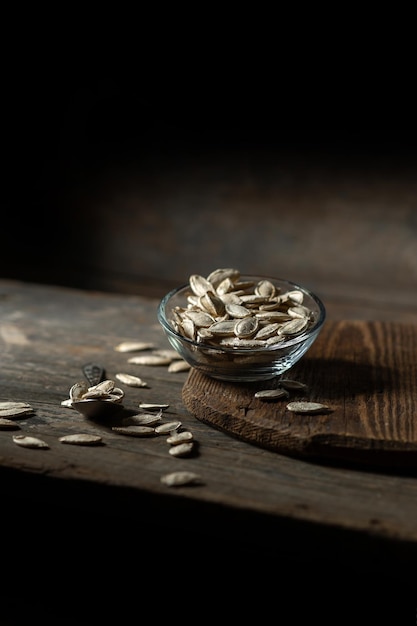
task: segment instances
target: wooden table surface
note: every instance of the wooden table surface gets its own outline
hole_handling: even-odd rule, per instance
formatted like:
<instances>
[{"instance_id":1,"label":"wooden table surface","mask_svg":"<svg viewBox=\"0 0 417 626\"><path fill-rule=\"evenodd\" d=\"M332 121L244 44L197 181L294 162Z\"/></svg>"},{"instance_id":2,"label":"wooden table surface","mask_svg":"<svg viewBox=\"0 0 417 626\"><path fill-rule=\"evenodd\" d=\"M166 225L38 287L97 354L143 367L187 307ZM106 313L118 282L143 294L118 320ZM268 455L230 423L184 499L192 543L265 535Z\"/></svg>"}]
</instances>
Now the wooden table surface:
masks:
<instances>
[{"instance_id":1,"label":"wooden table surface","mask_svg":"<svg viewBox=\"0 0 417 626\"><path fill-rule=\"evenodd\" d=\"M85 80L74 68L71 51L71 71L35 61L24 75L15 72L4 99L8 132L3 149L7 157L2 192L2 237L0 252L0 401L28 401L35 413L18 421L21 431L0 430L0 514L2 534L0 553L0 626L25 626L34 621L69 626L108 622L111 603L115 609L114 624L130 623L135 619L159 619L165 607L168 619L249 618L292 623L323 622L326 612L332 623L386 624L388 604L394 608L392 624L415 624L417 553L417 478L412 469L351 466L321 459L297 458L238 439L198 419L186 409L182 395L188 373L169 373L166 367L128 367L149 382L146 389L125 388L124 405L135 410L141 400L169 403L164 419L179 419L198 441L197 456L172 459L164 437L141 439L117 435L108 423L91 423L61 404L73 383L84 379L81 369L87 361L101 364L110 378L127 368L127 355L113 349L121 340L144 339L168 346L155 317L158 299L193 272L206 274L216 267L237 267L244 273L287 277L314 290L326 304L329 325L352 321L363 338L361 322L394 325L385 338L405 356L398 369L393 368L392 350L373 333L368 357L390 358L380 371L388 384L376 399L362 397L360 406L370 409L369 432L391 411L390 390L394 390L396 428L401 423L405 437L416 435L411 351L417 317L417 144L414 131L381 129L308 130L310 122L320 122L305 105L305 83L300 80L300 95L280 80L281 97L277 99L275 82L254 85L246 69L241 81L236 80L236 62L227 86L216 88L215 76L193 71L182 81L176 65L170 78L159 73L149 86L142 57L132 76L106 66L101 79L89 64ZM162 485L160 476L176 468L199 472L204 484L173 489ZM81 430L103 435L104 446L87 448L61 444L58 437ZM27 432L48 441L48 450L19 448L11 439L16 432ZM343 368L327 369L334 384ZM361 382L351 368L348 374L361 391ZM336 100L324 96L321 111ZM87 598L95 615L85 616ZM364 427L359 418L355 426L358 437ZM334 355L340 347L330 344L326 350ZM344 344L351 334L347 323ZM354 393L345 403L355 404Z\"/></svg>"},{"instance_id":2,"label":"wooden table surface","mask_svg":"<svg viewBox=\"0 0 417 626\"><path fill-rule=\"evenodd\" d=\"M327 580L342 574L389 582L409 591L414 588L417 551L417 473L413 467L405 471L353 467L295 458L267 450L234 437L199 420L185 409L181 394L188 372L170 373L166 366L129 365L128 354L114 350L121 341L150 341L158 348L170 347L156 319L158 299L87 291L3 279L0 283L0 320L1 370L0 401L25 401L34 408L34 414L18 420L20 431L0 430L0 486L3 502L9 502L7 516L14 534L21 531L26 545L46 545L52 531L67 529L58 544L69 542L68 527L74 544L87 541L79 558L92 550L112 554L126 546L141 552L148 536L155 549L176 544L181 552L181 537L225 576L238 554L242 565L251 556L298 567L298 575L305 579L318 564L327 568ZM171 457L165 437L135 438L112 432L112 421L92 422L62 404L73 384L84 379L82 367L91 361L102 365L109 380L120 372L138 375L149 384L145 389L120 385L125 390L124 407L135 412L141 402L169 404L163 420L180 420L184 428L193 432L198 453L188 459ZM175 470L189 470L201 475L201 484L167 488L160 477ZM100 433L105 445L94 447L64 445L58 440L62 435L79 432ZM38 436L49 444L49 450L18 447L12 437L17 433ZM110 544L90 545L104 524ZM19 546L27 567L34 567L35 561Z\"/></svg>"},{"instance_id":3,"label":"wooden table surface","mask_svg":"<svg viewBox=\"0 0 417 626\"><path fill-rule=\"evenodd\" d=\"M17 447L10 431L0 431L0 490L13 550L3 564L2 596L26 594L44 569L36 596L42 616L50 597L43 581L66 591L75 589L71 563L83 592L97 579L112 590L117 607L136 600L138 576L142 590L175 583L186 593L200 594L204 611L221 596L233 601L233 618L238 607L230 585L238 582L239 597L260 607L280 589L314 589L320 601L308 606L307 619L321 614L331 589L349 589L349 600L341 599L344 615L354 596L372 600L371 586L386 602L401 595L414 625L417 551L417 478L412 468L362 468L285 455L241 440L198 419L186 409L182 395L188 372L169 373L166 367L127 366L127 355L113 349L123 340L138 339L168 347L155 315L159 298L194 272L206 274L217 267L237 267L244 273L289 277L315 291L325 303L329 322L374 322L406 325L386 336L405 342L417 318L416 154L380 137L376 145L323 142L320 130L311 139L323 144L318 154L299 130L303 145L286 146L279 129L270 143L270 126L256 142L248 135L247 118L229 147L230 130L209 131L203 138L179 124L176 130L131 108L129 116L123 101L119 115L104 114L106 130L112 123L116 138L119 120L125 118L127 145L115 143L93 128L96 117L75 118L56 143L56 124L48 120L49 148L40 159L38 145L48 143L44 124L34 123L40 138L20 153L9 180L10 196L3 215L5 236L0 247L0 377L0 399L30 402L35 414L20 421L21 429L40 436L50 445L47 451ZM179 419L196 437L198 454L191 458L171 458L164 437L141 439L116 435L108 423L94 425L61 404L73 383L83 379L82 366L89 361L101 364L112 379L120 370L138 374L148 382L148 388L125 388L124 406L135 411L141 401L169 403L164 419ZM202 476L202 484L171 489L161 484L161 476L175 469L191 469ZM81 430L102 434L105 444L94 449L61 444L58 437ZM389 411L390 394L379 397L373 408L378 419ZM412 401L395 396L397 418ZM369 619L376 621L376 604L372 601ZM135 568L136 575L126 575L126 561ZM125 588L130 581L135 587L129 597ZM61 607L53 623L63 619ZM409 354L400 369L413 360Z\"/></svg>"}]
</instances>

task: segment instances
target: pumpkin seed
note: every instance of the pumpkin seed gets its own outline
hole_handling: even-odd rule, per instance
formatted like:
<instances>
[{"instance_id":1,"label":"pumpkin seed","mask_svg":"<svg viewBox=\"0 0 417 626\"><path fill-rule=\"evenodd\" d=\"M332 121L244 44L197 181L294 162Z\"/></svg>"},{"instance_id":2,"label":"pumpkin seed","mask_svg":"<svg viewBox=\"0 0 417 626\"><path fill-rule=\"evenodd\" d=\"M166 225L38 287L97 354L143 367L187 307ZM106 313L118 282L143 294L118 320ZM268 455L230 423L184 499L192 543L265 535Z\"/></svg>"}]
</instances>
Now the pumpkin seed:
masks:
<instances>
[{"instance_id":1,"label":"pumpkin seed","mask_svg":"<svg viewBox=\"0 0 417 626\"><path fill-rule=\"evenodd\" d=\"M308 389L307 385L301 382L295 380L289 379L280 379L278 384L288 390L297 390L303 391Z\"/></svg>"},{"instance_id":2,"label":"pumpkin seed","mask_svg":"<svg viewBox=\"0 0 417 626\"><path fill-rule=\"evenodd\" d=\"M294 305L296 306L289 307L287 311L290 316L294 318L308 318L310 314L309 310L306 306L302 305Z\"/></svg>"},{"instance_id":3,"label":"pumpkin seed","mask_svg":"<svg viewBox=\"0 0 417 626\"><path fill-rule=\"evenodd\" d=\"M88 387L86 382L78 382L74 384L70 388L69 392L69 396L70 400L80 400L83 398L84 394L88 392Z\"/></svg>"},{"instance_id":4,"label":"pumpkin seed","mask_svg":"<svg viewBox=\"0 0 417 626\"><path fill-rule=\"evenodd\" d=\"M251 315L251 311L247 308L239 304L236 304L230 303L225 305L225 309L228 314L233 318L244 318Z\"/></svg>"},{"instance_id":5,"label":"pumpkin seed","mask_svg":"<svg viewBox=\"0 0 417 626\"><path fill-rule=\"evenodd\" d=\"M149 426L132 424L134 425L120 426L113 426L112 429L115 432L124 435L136 437L147 437L155 435L155 428Z\"/></svg>"},{"instance_id":6,"label":"pumpkin seed","mask_svg":"<svg viewBox=\"0 0 417 626\"><path fill-rule=\"evenodd\" d=\"M59 440L62 443L70 444L75 445L97 445L102 443L102 437L98 435L89 434L83 433L78 433L76 434L71 434L60 437Z\"/></svg>"},{"instance_id":7,"label":"pumpkin seed","mask_svg":"<svg viewBox=\"0 0 417 626\"><path fill-rule=\"evenodd\" d=\"M276 292L276 287L271 281L267 280L260 280L256 286L254 290L255 294L265 297L269 299L274 297Z\"/></svg>"},{"instance_id":8,"label":"pumpkin seed","mask_svg":"<svg viewBox=\"0 0 417 626\"><path fill-rule=\"evenodd\" d=\"M128 359L128 363L137 365L156 366L168 365L171 363L172 359L169 357L164 356L160 356L156 354L152 354L148 355L143 355L132 357Z\"/></svg>"},{"instance_id":9,"label":"pumpkin seed","mask_svg":"<svg viewBox=\"0 0 417 626\"><path fill-rule=\"evenodd\" d=\"M204 295L208 292L213 292L214 291L212 283L208 280L202 276L197 274L194 274L189 277L189 284L192 291L196 296L200 296Z\"/></svg>"},{"instance_id":10,"label":"pumpkin seed","mask_svg":"<svg viewBox=\"0 0 417 626\"><path fill-rule=\"evenodd\" d=\"M190 455L193 450L194 446L194 442L185 442L177 445L171 446L169 449L169 453L171 456L178 457L184 457Z\"/></svg>"},{"instance_id":11,"label":"pumpkin seed","mask_svg":"<svg viewBox=\"0 0 417 626\"><path fill-rule=\"evenodd\" d=\"M129 386L136 387L147 387L148 385L146 382L139 377L130 374L122 373L118 373L114 376L121 382Z\"/></svg>"},{"instance_id":12,"label":"pumpkin seed","mask_svg":"<svg viewBox=\"0 0 417 626\"><path fill-rule=\"evenodd\" d=\"M236 322L234 330L236 337L242 337L247 340L255 334L259 327L259 322L257 317L248 316L250 317L244 317Z\"/></svg>"},{"instance_id":13,"label":"pumpkin seed","mask_svg":"<svg viewBox=\"0 0 417 626\"><path fill-rule=\"evenodd\" d=\"M162 410L158 411L160 412L154 413L146 413L138 414L127 417L123 419L122 423L124 426L129 425L145 425L150 426L157 423L161 420Z\"/></svg>"},{"instance_id":14,"label":"pumpkin seed","mask_svg":"<svg viewBox=\"0 0 417 626\"><path fill-rule=\"evenodd\" d=\"M0 417L0 430L16 430L20 429L20 426L14 421L5 417Z\"/></svg>"},{"instance_id":15,"label":"pumpkin seed","mask_svg":"<svg viewBox=\"0 0 417 626\"><path fill-rule=\"evenodd\" d=\"M125 341L115 346L115 350L119 352L132 352L146 350L154 348L154 344L149 342L141 341Z\"/></svg>"},{"instance_id":16,"label":"pumpkin seed","mask_svg":"<svg viewBox=\"0 0 417 626\"><path fill-rule=\"evenodd\" d=\"M49 445L41 439L33 436L23 435L13 435L13 441L18 445L22 447L32 448L45 449L49 449Z\"/></svg>"},{"instance_id":17,"label":"pumpkin seed","mask_svg":"<svg viewBox=\"0 0 417 626\"><path fill-rule=\"evenodd\" d=\"M207 327L214 323L215 320L213 316L203 311L197 310L188 310L184 310L184 315L188 318L193 322L195 326L200 327Z\"/></svg>"},{"instance_id":18,"label":"pumpkin seed","mask_svg":"<svg viewBox=\"0 0 417 626\"><path fill-rule=\"evenodd\" d=\"M171 422L166 422L155 427L155 432L158 434L164 434L173 432L177 430L181 427L182 423L179 421L169 421Z\"/></svg>"},{"instance_id":19,"label":"pumpkin seed","mask_svg":"<svg viewBox=\"0 0 417 626\"><path fill-rule=\"evenodd\" d=\"M224 281L229 280L233 283L240 278L240 271L234 268L219 268L214 270L207 276L207 280L212 284L215 289Z\"/></svg>"},{"instance_id":20,"label":"pumpkin seed","mask_svg":"<svg viewBox=\"0 0 417 626\"><path fill-rule=\"evenodd\" d=\"M158 410L162 410L162 411L168 408L169 408L169 404L151 403L139 403L139 408L146 410L154 410L152 409Z\"/></svg>"},{"instance_id":21,"label":"pumpkin seed","mask_svg":"<svg viewBox=\"0 0 417 626\"><path fill-rule=\"evenodd\" d=\"M215 295L211 292L207 292L199 297L199 303L202 308L211 315L215 317L224 315L225 311L225 305L221 298Z\"/></svg>"},{"instance_id":22,"label":"pumpkin seed","mask_svg":"<svg viewBox=\"0 0 417 626\"><path fill-rule=\"evenodd\" d=\"M163 475L160 479L161 482L167 486L171 487L175 487L193 484L200 482L200 476L196 473L188 471L178 471Z\"/></svg>"},{"instance_id":23,"label":"pumpkin seed","mask_svg":"<svg viewBox=\"0 0 417 626\"><path fill-rule=\"evenodd\" d=\"M193 434L189 431L183 431L181 432L176 432L168 437L166 441L170 445L178 445L182 443L192 441L193 439Z\"/></svg>"},{"instance_id":24,"label":"pumpkin seed","mask_svg":"<svg viewBox=\"0 0 417 626\"><path fill-rule=\"evenodd\" d=\"M275 322L276 323L271 323L267 324L260 329L255 335L255 339L260 340L268 339L269 338L277 334L280 324Z\"/></svg>"},{"instance_id":25,"label":"pumpkin seed","mask_svg":"<svg viewBox=\"0 0 417 626\"><path fill-rule=\"evenodd\" d=\"M273 389L267 389L258 391L254 394L255 398L268 401L272 400L276 400L282 398L287 398L289 395L288 391L283 388L279 388Z\"/></svg>"},{"instance_id":26,"label":"pumpkin seed","mask_svg":"<svg viewBox=\"0 0 417 626\"><path fill-rule=\"evenodd\" d=\"M209 329L212 334L216 336L233 336L235 332L235 328L236 322L235 320L225 320L223 321L219 321L212 324Z\"/></svg>"},{"instance_id":27,"label":"pumpkin seed","mask_svg":"<svg viewBox=\"0 0 417 626\"><path fill-rule=\"evenodd\" d=\"M191 367L189 363L188 363L184 360L176 360L171 363L168 367L168 372L177 372L188 371Z\"/></svg>"},{"instance_id":28,"label":"pumpkin seed","mask_svg":"<svg viewBox=\"0 0 417 626\"><path fill-rule=\"evenodd\" d=\"M278 334L285 335L292 335L297 334L301 332L307 328L308 324L308 320L304 317L305 318L294 318L290 321L286 322L280 326L279 331L278 329Z\"/></svg>"},{"instance_id":29,"label":"pumpkin seed","mask_svg":"<svg viewBox=\"0 0 417 626\"><path fill-rule=\"evenodd\" d=\"M287 405L287 409L293 412L298 413L313 414L322 413L326 413L331 409L327 405L316 402L300 401L298 402L292 402Z\"/></svg>"},{"instance_id":30,"label":"pumpkin seed","mask_svg":"<svg viewBox=\"0 0 417 626\"><path fill-rule=\"evenodd\" d=\"M25 402L19 402L5 401L0 403L0 417L9 417L23 415L31 415L34 411L33 407L29 404Z\"/></svg>"}]
</instances>

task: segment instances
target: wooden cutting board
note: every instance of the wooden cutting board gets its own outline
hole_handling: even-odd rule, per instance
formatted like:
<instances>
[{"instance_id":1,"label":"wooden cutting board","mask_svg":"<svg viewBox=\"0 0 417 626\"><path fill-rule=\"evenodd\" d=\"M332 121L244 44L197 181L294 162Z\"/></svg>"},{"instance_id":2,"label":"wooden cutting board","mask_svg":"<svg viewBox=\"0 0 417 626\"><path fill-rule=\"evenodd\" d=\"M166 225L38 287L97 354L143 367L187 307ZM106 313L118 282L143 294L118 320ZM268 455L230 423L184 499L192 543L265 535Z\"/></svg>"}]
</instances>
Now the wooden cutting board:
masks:
<instances>
[{"instance_id":1,"label":"wooden cutting board","mask_svg":"<svg viewBox=\"0 0 417 626\"><path fill-rule=\"evenodd\" d=\"M347 461L376 466L417 468L417 325L384 322L344 321L327 321L319 337L304 357L281 377L294 379L308 385L305 393L291 392L289 398L266 402L254 397L255 392L262 389L276 388L279 384L279 378L257 383L233 383L216 380L194 370L190 371L182 390L183 401L188 410L200 420L231 435L255 445L287 455L329 461ZM307 400L326 404L331 409L328 413L317 415L296 414L286 409L288 401Z\"/></svg>"}]
</instances>

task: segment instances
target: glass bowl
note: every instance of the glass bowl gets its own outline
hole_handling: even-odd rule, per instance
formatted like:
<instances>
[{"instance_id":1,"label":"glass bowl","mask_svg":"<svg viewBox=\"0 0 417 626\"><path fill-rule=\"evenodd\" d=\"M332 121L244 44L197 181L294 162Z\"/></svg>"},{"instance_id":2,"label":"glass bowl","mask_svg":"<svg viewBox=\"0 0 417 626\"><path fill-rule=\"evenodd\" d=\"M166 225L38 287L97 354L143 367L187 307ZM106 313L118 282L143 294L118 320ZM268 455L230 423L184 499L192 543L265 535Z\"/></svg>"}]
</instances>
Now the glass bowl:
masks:
<instances>
[{"instance_id":1,"label":"glass bowl","mask_svg":"<svg viewBox=\"0 0 417 626\"><path fill-rule=\"evenodd\" d=\"M205 278L194 274L188 283L172 290L163 297L158 306L157 317L170 344L189 365L207 376L224 381L245 382L265 380L278 376L291 368L309 349L321 331L326 317L325 307L319 297L304 287L286 279L258 276L240 275L233 281L225 281L220 285L214 284L212 289Z\"/></svg>"}]
</instances>

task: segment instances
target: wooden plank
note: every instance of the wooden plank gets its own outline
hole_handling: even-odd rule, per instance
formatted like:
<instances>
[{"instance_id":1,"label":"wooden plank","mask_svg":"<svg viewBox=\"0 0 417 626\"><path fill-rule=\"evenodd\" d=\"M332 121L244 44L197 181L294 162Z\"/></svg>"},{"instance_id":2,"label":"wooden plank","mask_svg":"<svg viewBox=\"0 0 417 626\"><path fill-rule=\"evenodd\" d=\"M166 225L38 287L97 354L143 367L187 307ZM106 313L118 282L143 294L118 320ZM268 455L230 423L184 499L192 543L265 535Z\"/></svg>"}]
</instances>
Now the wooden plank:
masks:
<instances>
[{"instance_id":1,"label":"wooden plank","mask_svg":"<svg viewBox=\"0 0 417 626\"><path fill-rule=\"evenodd\" d=\"M314 462L309 458L298 459L245 442L196 418L186 407L181 396L188 373L168 373L166 367L127 366L127 355L113 349L119 342L130 339L154 341L159 349L168 345L156 318L157 300L0 280L0 330L1 366L0 400L28 401L34 408L34 414L18 421L22 432L46 439L49 450L24 449L13 443L11 431L0 431L0 492L3 503L9 502L8 519L23 529L35 509L47 534L49 515L56 516L60 506L64 520L113 520L114 527L157 528L160 533L175 529L202 542L202 546L231 544L264 553L310 560L327 559L354 566L359 558L363 568L410 567L417 556L417 478L412 469L386 468L382 471ZM180 419L184 428L192 431L198 444L195 456L176 460L169 455L165 437L142 439L118 435L110 430L114 419L93 423L60 403L68 397L70 385L83 378L82 367L91 360L103 366L109 379L121 370L137 374L149 382L149 388L125 388L124 411L136 411L140 401L167 402L170 406L166 418ZM191 470L202 476L202 483L191 488L169 489L161 483L161 475L179 469ZM85 448L60 444L60 436L81 431L102 434L104 446ZM398 382L388 344L377 358L385 358L389 367L382 370L383 381ZM361 394L363 369L350 371L357 395ZM372 340L365 334L368 357L376 359L377 334ZM317 368L305 370L305 378L318 393ZM341 369L326 368L320 372L336 381ZM327 348L329 357L338 355L336 340ZM404 354L399 368L404 372L409 361ZM394 337L405 341L406 328ZM331 401L341 400L335 387ZM352 359L360 360L360 350L352 353ZM358 337L364 334L360 324L355 331ZM285 546L275 538L285 536ZM353 336L346 325L347 338Z\"/></svg>"},{"instance_id":2,"label":"wooden plank","mask_svg":"<svg viewBox=\"0 0 417 626\"><path fill-rule=\"evenodd\" d=\"M417 468L417 424L415 418L415 408L417 404L417 361L417 326L394 323L350 321L326 323L317 341L299 363L279 378L260 383L236 384L213 380L193 369L183 389L183 400L188 409L201 420L247 441L278 452L295 456L354 461L389 467L401 466ZM274 389L280 386L280 379L286 376L308 385L305 392L288 391L288 396L275 401L264 401L255 397L255 392L264 389ZM307 400L330 407L325 413L309 415L293 413L286 408L289 402Z\"/></svg>"}]
</instances>

